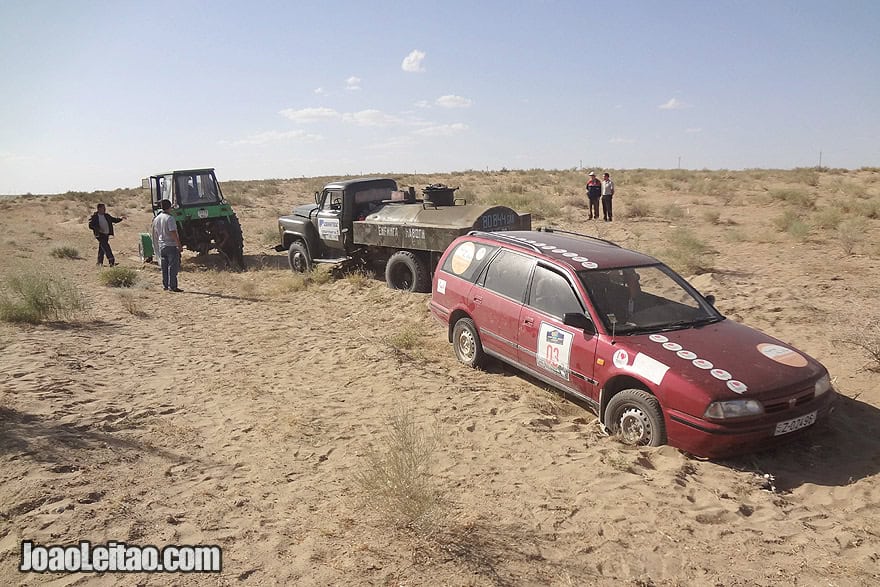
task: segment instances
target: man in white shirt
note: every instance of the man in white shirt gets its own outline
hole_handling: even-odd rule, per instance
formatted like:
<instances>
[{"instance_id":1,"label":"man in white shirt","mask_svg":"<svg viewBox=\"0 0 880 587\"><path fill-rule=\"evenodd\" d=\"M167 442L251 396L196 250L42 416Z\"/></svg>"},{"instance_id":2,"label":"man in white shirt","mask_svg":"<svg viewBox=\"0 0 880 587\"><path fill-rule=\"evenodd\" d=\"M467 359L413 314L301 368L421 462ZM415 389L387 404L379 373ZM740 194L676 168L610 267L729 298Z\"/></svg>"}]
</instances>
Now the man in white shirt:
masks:
<instances>
[{"instance_id":1,"label":"man in white shirt","mask_svg":"<svg viewBox=\"0 0 880 587\"><path fill-rule=\"evenodd\" d=\"M171 202L167 199L161 201L162 212L155 217L152 223L152 234L154 244L161 257L163 289L167 291L182 292L183 290L178 287L178 275L180 264L182 247L174 217L170 214Z\"/></svg>"},{"instance_id":2,"label":"man in white shirt","mask_svg":"<svg viewBox=\"0 0 880 587\"><path fill-rule=\"evenodd\" d=\"M603 177L601 195L604 221L612 221L612 201L614 193L614 184L610 177L609 173L605 172Z\"/></svg>"}]
</instances>

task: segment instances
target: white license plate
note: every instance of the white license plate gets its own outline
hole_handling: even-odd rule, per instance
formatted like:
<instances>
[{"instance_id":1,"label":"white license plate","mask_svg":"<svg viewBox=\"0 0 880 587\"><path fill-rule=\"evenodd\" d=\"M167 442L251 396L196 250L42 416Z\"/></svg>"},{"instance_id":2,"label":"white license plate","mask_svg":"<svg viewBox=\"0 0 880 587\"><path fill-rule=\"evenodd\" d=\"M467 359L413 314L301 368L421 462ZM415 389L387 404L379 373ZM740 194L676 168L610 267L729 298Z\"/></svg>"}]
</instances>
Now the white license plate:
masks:
<instances>
[{"instance_id":1,"label":"white license plate","mask_svg":"<svg viewBox=\"0 0 880 587\"><path fill-rule=\"evenodd\" d=\"M812 412L794 419L784 421L777 423L774 435L776 436L786 434L809 426L815 423L817 415L816 411Z\"/></svg>"}]
</instances>

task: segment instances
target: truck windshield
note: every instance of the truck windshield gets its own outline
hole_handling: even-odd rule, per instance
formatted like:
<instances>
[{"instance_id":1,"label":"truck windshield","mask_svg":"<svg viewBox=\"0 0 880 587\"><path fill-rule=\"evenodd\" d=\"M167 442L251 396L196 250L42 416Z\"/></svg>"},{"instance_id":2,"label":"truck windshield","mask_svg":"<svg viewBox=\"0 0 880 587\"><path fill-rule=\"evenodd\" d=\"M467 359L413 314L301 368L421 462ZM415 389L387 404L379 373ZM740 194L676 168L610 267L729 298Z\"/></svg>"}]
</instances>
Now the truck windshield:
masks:
<instances>
[{"instance_id":1,"label":"truck windshield","mask_svg":"<svg viewBox=\"0 0 880 587\"><path fill-rule=\"evenodd\" d=\"M620 334L636 334L694 327L722 320L722 316L706 302L679 276L663 264L650 266L580 271L578 275L606 328Z\"/></svg>"},{"instance_id":2,"label":"truck windshield","mask_svg":"<svg viewBox=\"0 0 880 587\"><path fill-rule=\"evenodd\" d=\"M200 205L212 203L216 203L219 199L218 191L212 173L194 173L190 175L175 175L177 203L184 206L189 205Z\"/></svg>"}]
</instances>

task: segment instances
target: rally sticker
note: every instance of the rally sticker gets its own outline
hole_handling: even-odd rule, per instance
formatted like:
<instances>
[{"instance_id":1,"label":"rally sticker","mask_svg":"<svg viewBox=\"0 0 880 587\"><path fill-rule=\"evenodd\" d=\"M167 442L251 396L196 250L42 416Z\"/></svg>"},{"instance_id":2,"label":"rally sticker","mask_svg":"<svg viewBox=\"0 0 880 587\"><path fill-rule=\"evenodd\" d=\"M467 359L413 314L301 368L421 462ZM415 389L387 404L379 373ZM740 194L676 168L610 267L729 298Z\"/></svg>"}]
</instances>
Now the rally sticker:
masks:
<instances>
[{"instance_id":1,"label":"rally sticker","mask_svg":"<svg viewBox=\"0 0 880 587\"><path fill-rule=\"evenodd\" d=\"M686 350L680 350L675 354L679 357L686 360L692 360L697 358L696 354L690 351Z\"/></svg>"},{"instance_id":2,"label":"rally sticker","mask_svg":"<svg viewBox=\"0 0 880 587\"><path fill-rule=\"evenodd\" d=\"M460 275L466 271L472 264L475 254L476 248L474 242L465 242L457 248L453 254L451 265L452 271L457 274Z\"/></svg>"},{"instance_id":3,"label":"rally sticker","mask_svg":"<svg viewBox=\"0 0 880 587\"><path fill-rule=\"evenodd\" d=\"M715 368L710 371L711 375L716 378L722 381L729 381L732 377L730 373L722 369Z\"/></svg>"},{"instance_id":4,"label":"rally sticker","mask_svg":"<svg viewBox=\"0 0 880 587\"><path fill-rule=\"evenodd\" d=\"M622 368L628 365L629 358L627 351L619 348L614 354L612 359L614 366L618 368Z\"/></svg>"},{"instance_id":5,"label":"rally sticker","mask_svg":"<svg viewBox=\"0 0 880 587\"><path fill-rule=\"evenodd\" d=\"M546 245L539 247L544 250L551 250L555 248L553 245Z\"/></svg>"},{"instance_id":6,"label":"rally sticker","mask_svg":"<svg viewBox=\"0 0 880 587\"><path fill-rule=\"evenodd\" d=\"M318 224L319 234L322 239L329 240L337 240L340 234L339 219L318 218Z\"/></svg>"},{"instance_id":7,"label":"rally sticker","mask_svg":"<svg viewBox=\"0 0 880 587\"><path fill-rule=\"evenodd\" d=\"M569 370L571 349L574 336L571 332L559 329L548 323L542 322L539 330L537 356L537 366L552 372L561 378L569 380Z\"/></svg>"},{"instance_id":8,"label":"rally sticker","mask_svg":"<svg viewBox=\"0 0 880 587\"><path fill-rule=\"evenodd\" d=\"M727 383L727 387L732 391L736 393L741 394L745 393L749 388L743 383L737 380L728 380Z\"/></svg>"},{"instance_id":9,"label":"rally sticker","mask_svg":"<svg viewBox=\"0 0 880 587\"><path fill-rule=\"evenodd\" d=\"M634 359L630 370L635 373L644 377L656 385L660 385L665 375L670 367L642 353L638 353Z\"/></svg>"},{"instance_id":10,"label":"rally sticker","mask_svg":"<svg viewBox=\"0 0 880 587\"><path fill-rule=\"evenodd\" d=\"M774 361L788 366L797 367L804 367L808 364L806 358L799 353L789 348L774 344L762 343L757 345L758 351L768 358Z\"/></svg>"},{"instance_id":11,"label":"rally sticker","mask_svg":"<svg viewBox=\"0 0 880 587\"><path fill-rule=\"evenodd\" d=\"M582 267L589 269L594 269L598 267L597 263L591 262L585 262L581 263Z\"/></svg>"},{"instance_id":12,"label":"rally sticker","mask_svg":"<svg viewBox=\"0 0 880 587\"><path fill-rule=\"evenodd\" d=\"M692 364L698 368L706 370L712 369L715 366L710 362L703 359L693 359Z\"/></svg>"},{"instance_id":13,"label":"rally sticker","mask_svg":"<svg viewBox=\"0 0 880 587\"><path fill-rule=\"evenodd\" d=\"M673 342L666 342L662 344L663 348L670 351L677 351L675 352L682 350L682 346L680 344Z\"/></svg>"},{"instance_id":14,"label":"rally sticker","mask_svg":"<svg viewBox=\"0 0 880 587\"><path fill-rule=\"evenodd\" d=\"M565 249L557 248L555 249L553 249L552 252L555 253L560 254L569 252Z\"/></svg>"},{"instance_id":15,"label":"rally sticker","mask_svg":"<svg viewBox=\"0 0 880 587\"><path fill-rule=\"evenodd\" d=\"M565 257L569 258L573 258L578 256L577 253L571 252L566 252L562 255Z\"/></svg>"},{"instance_id":16,"label":"rally sticker","mask_svg":"<svg viewBox=\"0 0 880 587\"><path fill-rule=\"evenodd\" d=\"M446 287L446 283L445 279L440 278L442 279L438 279L437 284L437 292L441 294L445 294Z\"/></svg>"},{"instance_id":17,"label":"rally sticker","mask_svg":"<svg viewBox=\"0 0 880 587\"><path fill-rule=\"evenodd\" d=\"M649 336L649 339L654 342L660 343L664 343L668 342L669 339L665 336L661 334L653 334Z\"/></svg>"},{"instance_id":18,"label":"rally sticker","mask_svg":"<svg viewBox=\"0 0 880 587\"><path fill-rule=\"evenodd\" d=\"M585 262L589 261L589 259L585 257L579 256L575 256L571 259L575 262Z\"/></svg>"},{"instance_id":19,"label":"rally sticker","mask_svg":"<svg viewBox=\"0 0 880 587\"><path fill-rule=\"evenodd\" d=\"M484 258L488 250L486 247L481 247L477 249L475 256L476 260L480 261Z\"/></svg>"}]
</instances>

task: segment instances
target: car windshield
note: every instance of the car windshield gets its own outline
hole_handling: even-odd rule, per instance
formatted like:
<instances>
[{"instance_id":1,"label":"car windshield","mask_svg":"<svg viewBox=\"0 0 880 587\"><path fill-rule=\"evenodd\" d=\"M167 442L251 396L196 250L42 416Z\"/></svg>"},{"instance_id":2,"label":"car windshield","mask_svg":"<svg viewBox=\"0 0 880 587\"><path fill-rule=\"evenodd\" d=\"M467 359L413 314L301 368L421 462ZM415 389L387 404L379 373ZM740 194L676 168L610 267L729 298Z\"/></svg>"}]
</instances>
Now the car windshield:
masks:
<instances>
[{"instance_id":1,"label":"car windshield","mask_svg":"<svg viewBox=\"0 0 880 587\"><path fill-rule=\"evenodd\" d=\"M606 270L587 270L578 272L578 276L585 287L600 318L608 330L620 334L637 334L693 327L723 320L723 316L704 300L687 282L666 266L657 265L621 268Z\"/></svg>"}]
</instances>

